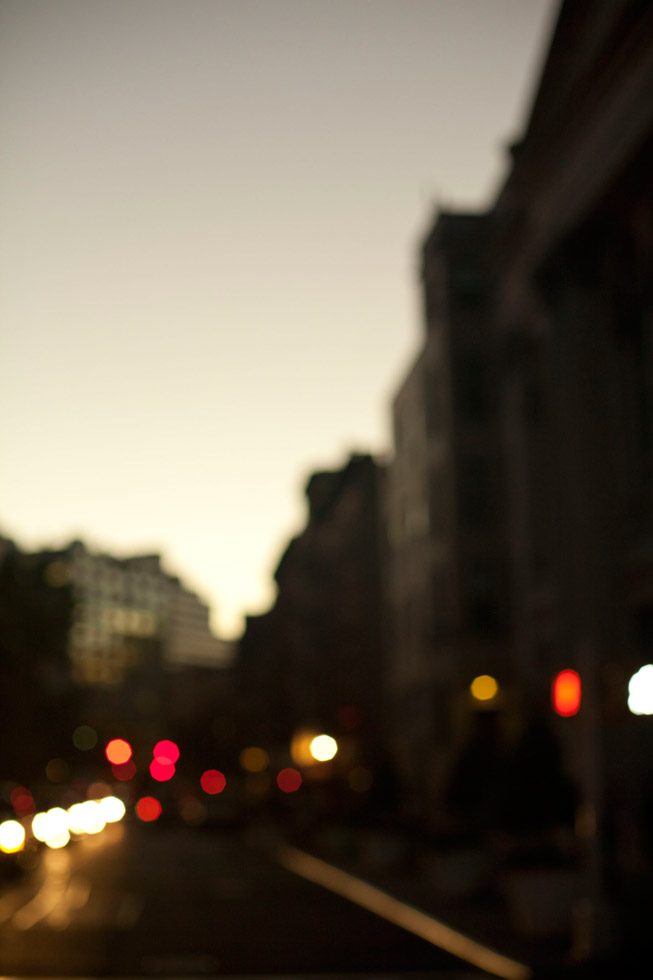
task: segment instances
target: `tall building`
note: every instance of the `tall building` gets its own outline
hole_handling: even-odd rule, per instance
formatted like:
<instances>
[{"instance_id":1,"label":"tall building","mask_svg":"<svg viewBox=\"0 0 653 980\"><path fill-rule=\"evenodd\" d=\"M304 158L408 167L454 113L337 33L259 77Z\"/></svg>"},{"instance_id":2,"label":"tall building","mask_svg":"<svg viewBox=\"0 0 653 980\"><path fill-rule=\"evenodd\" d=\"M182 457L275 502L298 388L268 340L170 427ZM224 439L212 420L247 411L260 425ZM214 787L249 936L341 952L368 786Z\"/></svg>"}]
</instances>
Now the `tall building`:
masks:
<instances>
[{"instance_id":1,"label":"tall building","mask_svg":"<svg viewBox=\"0 0 653 980\"><path fill-rule=\"evenodd\" d=\"M421 812L433 813L471 701L465 687L476 672L496 675L504 691L497 704L514 725L513 820L522 831L568 826L576 799L577 852L581 856L586 950L600 938L599 915L606 894L622 897L653 867L653 728L649 718L628 714L628 678L653 658L653 222L653 7L634 0L587 3L563 0L523 138L512 147L510 172L488 215L440 215L422 250L426 342L393 402L395 453L388 470L386 510L390 544L388 571L391 618L390 686L396 749L407 785ZM557 718L550 701L553 677L564 667L579 673L583 694L577 717ZM635 900L619 925L645 942L649 927L638 919ZM557 771L556 739L562 747L562 771ZM560 896L570 917L572 895ZM509 767L503 771L503 786L511 784ZM541 764L549 755L551 781Z\"/></svg>"},{"instance_id":2,"label":"tall building","mask_svg":"<svg viewBox=\"0 0 653 980\"><path fill-rule=\"evenodd\" d=\"M124 684L130 674L156 669L165 664L192 664L220 667L227 663L231 655L229 646L214 636L210 628L208 607L176 577L163 570L160 557L156 554L119 558L108 554L90 551L82 542L77 541L61 551L51 554L45 574L51 585L70 584L74 602L74 623L69 640L69 653L74 683L83 685L118 686Z\"/></svg>"},{"instance_id":3,"label":"tall building","mask_svg":"<svg viewBox=\"0 0 653 980\"><path fill-rule=\"evenodd\" d=\"M361 751L380 755L383 727L382 683L384 630L384 611L381 578L380 466L368 455L353 455L341 469L314 473L305 484L308 513L305 529L289 542L275 572L278 594L273 608L264 616L250 618L240 645L241 704L251 733L285 739L287 746L294 731L306 726L353 738Z\"/></svg>"},{"instance_id":4,"label":"tall building","mask_svg":"<svg viewBox=\"0 0 653 980\"><path fill-rule=\"evenodd\" d=\"M653 212L653 7L635 0L617 0L588 5L576 0L566 0L561 8L523 137L514 147L511 168L492 211L492 276L495 283L495 345L501 365L497 393L506 476L514 664L533 711L548 712L550 679L562 666L578 669L584 685L584 704L577 718L558 723L567 761L581 789L583 819L592 854L595 894L605 882L605 858L614 868L650 865L653 729L648 719L637 719L627 713L627 679L636 669L653 660Z\"/></svg>"},{"instance_id":5,"label":"tall building","mask_svg":"<svg viewBox=\"0 0 653 980\"><path fill-rule=\"evenodd\" d=\"M486 256L487 220L483 215L440 213L424 243L422 253L425 342L393 402L394 455L388 467L385 508L389 542L387 572L390 613L389 691L392 702L395 749L415 810L428 820L443 812L442 799L450 769L474 704L469 694L469 685L477 674L499 674L507 684L506 603L499 463L495 413L489 283Z\"/></svg>"}]
</instances>

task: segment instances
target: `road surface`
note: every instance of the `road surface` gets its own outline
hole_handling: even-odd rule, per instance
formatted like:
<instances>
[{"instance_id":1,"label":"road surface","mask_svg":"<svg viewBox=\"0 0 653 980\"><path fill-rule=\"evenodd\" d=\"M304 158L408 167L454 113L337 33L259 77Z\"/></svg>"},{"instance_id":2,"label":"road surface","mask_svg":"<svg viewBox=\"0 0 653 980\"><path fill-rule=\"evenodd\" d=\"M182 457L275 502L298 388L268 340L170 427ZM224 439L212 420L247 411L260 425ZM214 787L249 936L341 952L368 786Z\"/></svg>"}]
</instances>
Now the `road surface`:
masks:
<instances>
[{"instance_id":1,"label":"road surface","mask_svg":"<svg viewBox=\"0 0 653 980\"><path fill-rule=\"evenodd\" d=\"M226 975L389 974L429 971L431 977L468 977L475 973L469 966L357 905L294 873L261 848L247 843L238 832L190 830L134 823L112 827L97 838L89 837L58 851L45 851L37 869L0 891L0 973L5 976L140 976L194 977Z\"/></svg>"}]
</instances>

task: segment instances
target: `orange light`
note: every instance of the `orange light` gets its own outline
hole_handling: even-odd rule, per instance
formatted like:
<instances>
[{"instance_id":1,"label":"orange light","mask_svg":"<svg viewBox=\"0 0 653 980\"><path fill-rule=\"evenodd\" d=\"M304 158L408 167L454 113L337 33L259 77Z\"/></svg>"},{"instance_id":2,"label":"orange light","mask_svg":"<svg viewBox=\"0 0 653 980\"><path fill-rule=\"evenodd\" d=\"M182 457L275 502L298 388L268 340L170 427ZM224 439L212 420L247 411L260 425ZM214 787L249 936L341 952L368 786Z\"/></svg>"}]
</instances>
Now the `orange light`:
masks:
<instances>
[{"instance_id":1,"label":"orange light","mask_svg":"<svg viewBox=\"0 0 653 980\"><path fill-rule=\"evenodd\" d=\"M251 773L259 773L265 771L269 764L269 755L267 751L257 746L251 746L242 750L239 757L239 761L242 768Z\"/></svg>"},{"instance_id":2,"label":"orange light","mask_svg":"<svg viewBox=\"0 0 653 980\"><path fill-rule=\"evenodd\" d=\"M155 821L160 817L162 810L161 804L155 797L146 796L138 800L135 807L137 815L142 822L151 822Z\"/></svg>"},{"instance_id":3,"label":"orange light","mask_svg":"<svg viewBox=\"0 0 653 980\"><path fill-rule=\"evenodd\" d=\"M226 779L223 773L215 769L211 769L204 772L200 778L200 784L205 793L209 795L218 795L226 788Z\"/></svg>"},{"instance_id":4,"label":"orange light","mask_svg":"<svg viewBox=\"0 0 653 980\"><path fill-rule=\"evenodd\" d=\"M559 672L554 679L552 687L552 703L554 711L561 717L572 717L580 711L582 696L582 687L580 675L574 669L566 669Z\"/></svg>"},{"instance_id":5,"label":"orange light","mask_svg":"<svg viewBox=\"0 0 653 980\"><path fill-rule=\"evenodd\" d=\"M316 764L310 749L312 741L318 733L317 731L301 729L294 734L291 741L290 752L293 762L298 766L306 767Z\"/></svg>"},{"instance_id":6,"label":"orange light","mask_svg":"<svg viewBox=\"0 0 653 980\"><path fill-rule=\"evenodd\" d=\"M279 788L282 792L290 794L296 792L302 784L302 777L298 770L290 767L281 770L276 777L276 781Z\"/></svg>"},{"instance_id":7,"label":"orange light","mask_svg":"<svg viewBox=\"0 0 653 980\"><path fill-rule=\"evenodd\" d=\"M114 765L121 765L128 762L132 756L132 747L126 740L118 738L108 742L105 749L105 754L108 761Z\"/></svg>"}]
</instances>

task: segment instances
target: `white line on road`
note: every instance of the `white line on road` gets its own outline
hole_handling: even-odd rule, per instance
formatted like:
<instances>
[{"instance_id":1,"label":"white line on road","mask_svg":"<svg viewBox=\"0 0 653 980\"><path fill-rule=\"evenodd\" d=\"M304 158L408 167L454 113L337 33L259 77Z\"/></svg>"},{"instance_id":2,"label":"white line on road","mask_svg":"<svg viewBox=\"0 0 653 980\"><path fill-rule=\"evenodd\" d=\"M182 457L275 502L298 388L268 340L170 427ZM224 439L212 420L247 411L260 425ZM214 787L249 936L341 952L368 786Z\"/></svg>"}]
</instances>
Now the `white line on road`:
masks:
<instances>
[{"instance_id":1,"label":"white line on road","mask_svg":"<svg viewBox=\"0 0 653 980\"><path fill-rule=\"evenodd\" d=\"M282 846L275 851L277 860L290 871L339 895L474 966L505 980L530 980L533 972L528 966L498 952L427 914L397 899L380 889L311 855L289 846Z\"/></svg>"}]
</instances>

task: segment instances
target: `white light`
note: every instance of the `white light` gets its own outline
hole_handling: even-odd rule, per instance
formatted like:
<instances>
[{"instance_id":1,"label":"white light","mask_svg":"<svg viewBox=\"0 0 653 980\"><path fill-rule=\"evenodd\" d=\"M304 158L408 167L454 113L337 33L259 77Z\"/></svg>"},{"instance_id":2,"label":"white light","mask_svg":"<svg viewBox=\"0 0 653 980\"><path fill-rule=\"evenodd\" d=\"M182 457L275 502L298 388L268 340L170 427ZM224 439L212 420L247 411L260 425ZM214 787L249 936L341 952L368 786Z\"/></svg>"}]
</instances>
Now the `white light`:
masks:
<instances>
[{"instance_id":1,"label":"white light","mask_svg":"<svg viewBox=\"0 0 653 980\"><path fill-rule=\"evenodd\" d=\"M25 841L25 831L22 825L16 820L11 819L0 823L0 851L7 853L15 853L23 849Z\"/></svg>"},{"instance_id":2,"label":"white light","mask_svg":"<svg viewBox=\"0 0 653 980\"><path fill-rule=\"evenodd\" d=\"M628 707L631 712L636 715L653 715L653 664L647 664L639 669L631 678L628 685Z\"/></svg>"},{"instance_id":3,"label":"white light","mask_svg":"<svg viewBox=\"0 0 653 980\"><path fill-rule=\"evenodd\" d=\"M69 828L72 832L78 835L85 834L95 834L101 832L107 824L99 802L89 800L72 805L68 810Z\"/></svg>"},{"instance_id":4,"label":"white light","mask_svg":"<svg viewBox=\"0 0 653 980\"><path fill-rule=\"evenodd\" d=\"M108 796L98 801L103 816L106 823L114 823L118 822L124 818L126 811L125 804L118 797L112 796Z\"/></svg>"},{"instance_id":5,"label":"white light","mask_svg":"<svg viewBox=\"0 0 653 980\"><path fill-rule=\"evenodd\" d=\"M44 812L37 812L32 819L32 833L35 839L41 842L44 842L47 834L46 827L47 829L47 814Z\"/></svg>"},{"instance_id":6,"label":"white light","mask_svg":"<svg viewBox=\"0 0 653 980\"><path fill-rule=\"evenodd\" d=\"M333 759L337 753L338 747L336 740L332 737L324 733L313 738L310 743L310 752L312 756L316 761L323 762Z\"/></svg>"},{"instance_id":7,"label":"white light","mask_svg":"<svg viewBox=\"0 0 653 980\"><path fill-rule=\"evenodd\" d=\"M85 824L85 807L84 803L78 803L68 807L69 828L72 833L79 835L86 833Z\"/></svg>"},{"instance_id":8,"label":"white light","mask_svg":"<svg viewBox=\"0 0 653 980\"><path fill-rule=\"evenodd\" d=\"M70 841L69 822L69 817L66 811L61 808L55 807L44 813L37 813L32 820L32 832L34 837L51 848L56 849L64 847Z\"/></svg>"}]
</instances>

